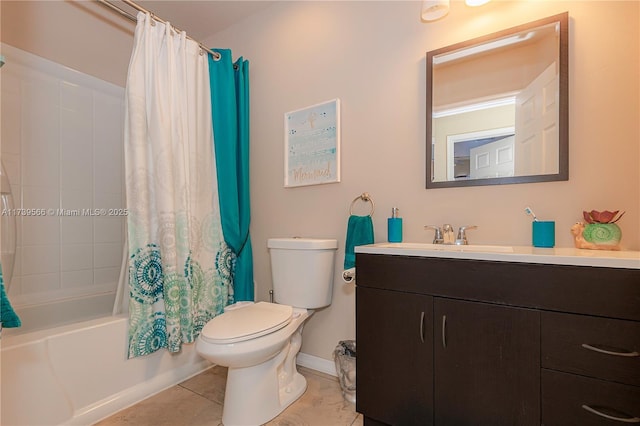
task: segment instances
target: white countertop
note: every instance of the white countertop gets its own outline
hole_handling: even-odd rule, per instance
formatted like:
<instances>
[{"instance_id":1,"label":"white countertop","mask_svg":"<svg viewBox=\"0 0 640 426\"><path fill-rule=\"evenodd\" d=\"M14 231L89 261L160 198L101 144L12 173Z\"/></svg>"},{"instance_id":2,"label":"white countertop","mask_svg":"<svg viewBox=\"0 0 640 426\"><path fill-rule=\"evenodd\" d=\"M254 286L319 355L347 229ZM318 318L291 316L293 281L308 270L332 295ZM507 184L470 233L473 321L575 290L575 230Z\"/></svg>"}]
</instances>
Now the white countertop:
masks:
<instances>
[{"instance_id":1,"label":"white countertop","mask_svg":"<svg viewBox=\"0 0 640 426\"><path fill-rule=\"evenodd\" d=\"M640 269L640 251L621 251L593 250L570 248L537 248L529 246L460 246L424 244L420 243L379 243L354 247L356 253L395 255L422 257L485 260L511 262L585 266L634 269Z\"/></svg>"}]
</instances>

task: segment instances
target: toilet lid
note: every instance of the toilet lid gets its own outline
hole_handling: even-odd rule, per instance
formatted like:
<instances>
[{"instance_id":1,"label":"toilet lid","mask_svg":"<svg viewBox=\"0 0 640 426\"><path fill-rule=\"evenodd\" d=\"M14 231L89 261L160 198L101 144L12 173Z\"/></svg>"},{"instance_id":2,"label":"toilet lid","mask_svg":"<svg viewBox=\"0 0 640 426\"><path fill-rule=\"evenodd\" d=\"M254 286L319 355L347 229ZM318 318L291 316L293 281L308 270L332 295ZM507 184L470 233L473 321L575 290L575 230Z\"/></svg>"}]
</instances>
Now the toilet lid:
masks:
<instances>
[{"instance_id":1,"label":"toilet lid","mask_svg":"<svg viewBox=\"0 0 640 426\"><path fill-rule=\"evenodd\" d=\"M201 331L201 335L204 340L213 343L233 343L251 339L274 332L285 326L291 321L293 310L292 306L263 302L259 302L246 307L226 312L214 318L205 325Z\"/></svg>"}]
</instances>

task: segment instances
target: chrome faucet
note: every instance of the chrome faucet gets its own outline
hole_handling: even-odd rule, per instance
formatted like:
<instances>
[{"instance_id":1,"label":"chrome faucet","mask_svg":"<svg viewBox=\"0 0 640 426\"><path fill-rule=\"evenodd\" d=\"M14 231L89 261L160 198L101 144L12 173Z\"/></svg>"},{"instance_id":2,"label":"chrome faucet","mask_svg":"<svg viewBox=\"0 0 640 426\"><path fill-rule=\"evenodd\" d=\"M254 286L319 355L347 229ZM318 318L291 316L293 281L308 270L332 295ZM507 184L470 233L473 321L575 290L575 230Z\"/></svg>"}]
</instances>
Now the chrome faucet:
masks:
<instances>
[{"instance_id":1,"label":"chrome faucet","mask_svg":"<svg viewBox=\"0 0 640 426\"><path fill-rule=\"evenodd\" d=\"M442 230L438 226L430 225L425 225L424 228L425 230L430 229L435 230L434 235L433 244L443 244L444 242L442 234Z\"/></svg>"},{"instance_id":2,"label":"chrome faucet","mask_svg":"<svg viewBox=\"0 0 640 426\"><path fill-rule=\"evenodd\" d=\"M444 244L454 244L454 229L452 225L448 224L444 224L442 228Z\"/></svg>"},{"instance_id":3,"label":"chrome faucet","mask_svg":"<svg viewBox=\"0 0 640 426\"><path fill-rule=\"evenodd\" d=\"M424 230L430 229L434 230L434 235L433 244L456 245L468 245L468 240L465 231L478 228L474 225L461 226L458 231L457 237L454 238L454 229L452 225L448 224L444 224L441 228L434 225L425 225Z\"/></svg>"},{"instance_id":4,"label":"chrome faucet","mask_svg":"<svg viewBox=\"0 0 640 426\"><path fill-rule=\"evenodd\" d=\"M455 245L468 245L468 242L465 231L473 229L477 229L477 226L473 225L465 225L467 226L462 226L460 227L455 241Z\"/></svg>"}]
</instances>

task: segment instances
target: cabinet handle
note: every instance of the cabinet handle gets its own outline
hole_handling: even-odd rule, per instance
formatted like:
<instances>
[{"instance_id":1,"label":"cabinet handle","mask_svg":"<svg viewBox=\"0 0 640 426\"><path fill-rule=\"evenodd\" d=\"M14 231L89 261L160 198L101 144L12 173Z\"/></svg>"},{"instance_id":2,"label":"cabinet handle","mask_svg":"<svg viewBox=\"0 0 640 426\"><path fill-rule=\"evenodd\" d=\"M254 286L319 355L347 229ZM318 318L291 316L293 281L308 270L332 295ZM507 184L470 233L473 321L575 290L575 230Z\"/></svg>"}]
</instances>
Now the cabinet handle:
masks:
<instances>
[{"instance_id":1,"label":"cabinet handle","mask_svg":"<svg viewBox=\"0 0 640 426\"><path fill-rule=\"evenodd\" d=\"M425 342L424 337L424 326L425 312L423 311L421 312L420 325L420 339L423 344Z\"/></svg>"},{"instance_id":2,"label":"cabinet handle","mask_svg":"<svg viewBox=\"0 0 640 426\"><path fill-rule=\"evenodd\" d=\"M442 343L444 349L445 347L445 350L447 345L446 340L446 315L443 315L442 318Z\"/></svg>"},{"instance_id":3,"label":"cabinet handle","mask_svg":"<svg viewBox=\"0 0 640 426\"><path fill-rule=\"evenodd\" d=\"M610 351L603 349L587 344L582 344L581 346L586 349L597 352L609 355L619 356L626 357L636 357L640 356L640 355L637 351L629 352L622 352Z\"/></svg>"},{"instance_id":4,"label":"cabinet handle","mask_svg":"<svg viewBox=\"0 0 640 426\"><path fill-rule=\"evenodd\" d=\"M582 405L583 409L589 412L610 420L627 423L640 423L640 418L636 417L618 417L609 415L587 405ZM625 415L624 412L620 414Z\"/></svg>"}]
</instances>

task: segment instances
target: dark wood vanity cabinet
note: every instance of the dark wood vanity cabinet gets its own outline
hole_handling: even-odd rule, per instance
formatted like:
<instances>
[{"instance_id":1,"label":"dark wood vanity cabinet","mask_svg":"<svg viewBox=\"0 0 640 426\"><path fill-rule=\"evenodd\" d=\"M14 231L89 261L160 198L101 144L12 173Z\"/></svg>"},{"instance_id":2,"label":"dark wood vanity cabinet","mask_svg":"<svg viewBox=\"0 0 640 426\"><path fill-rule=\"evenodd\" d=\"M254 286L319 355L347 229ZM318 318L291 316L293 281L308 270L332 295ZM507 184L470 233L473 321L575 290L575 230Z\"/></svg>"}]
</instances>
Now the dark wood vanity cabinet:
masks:
<instances>
[{"instance_id":1,"label":"dark wood vanity cabinet","mask_svg":"<svg viewBox=\"0 0 640 426\"><path fill-rule=\"evenodd\" d=\"M436 326L434 349L434 389L435 425L539 425L540 383L540 319L537 311L481 303L439 298L434 298L434 322Z\"/></svg>"},{"instance_id":2,"label":"dark wood vanity cabinet","mask_svg":"<svg viewBox=\"0 0 640 426\"><path fill-rule=\"evenodd\" d=\"M358 277L356 293L357 387L357 411L363 414L365 425L610 425L640 421L640 270L382 255L358 253L357 259Z\"/></svg>"},{"instance_id":3,"label":"dark wood vanity cabinet","mask_svg":"<svg viewBox=\"0 0 640 426\"><path fill-rule=\"evenodd\" d=\"M433 297L371 288L358 287L357 291L358 307L357 336L357 352L369 354L365 359L358 356L356 364L357 371L368 371L374 374L357 375L357 404L361 411L380 421L390 424L417 425L430 425L433 421L432 401L433 397Z\"/></svg>"}]
</instances>

